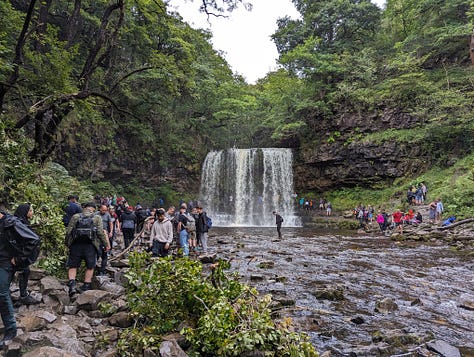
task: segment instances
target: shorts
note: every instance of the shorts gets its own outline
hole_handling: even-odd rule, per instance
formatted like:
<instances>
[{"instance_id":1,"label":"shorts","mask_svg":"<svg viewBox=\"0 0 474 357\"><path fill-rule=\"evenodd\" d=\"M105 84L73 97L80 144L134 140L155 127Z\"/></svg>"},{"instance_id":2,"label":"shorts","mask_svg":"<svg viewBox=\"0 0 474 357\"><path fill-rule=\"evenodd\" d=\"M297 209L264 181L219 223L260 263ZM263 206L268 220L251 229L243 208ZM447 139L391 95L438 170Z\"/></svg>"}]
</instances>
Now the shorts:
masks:
<instances>
[{"instance_id":1,"label":"shorts","mask_svg":"<svg viewBox=\"0 0 474 357\"><path fill-rule=\"evenodd\" d=\"M68 259L66 264L68 268L79 268L81 264L82 260L84 260L86 264L86 269L94 269L96 265L97 259L97 252L95 248L92 244L74 244L69 247L69 254Z\"/></svg>"},{"instance_id":2,"label":"shorts","mask_svg":"<svg viewBox=\"0 0 474 357\"><path fill-rule=\"evenodd\" d=\"M401 221L399 222L395 222L395 226L399 226L403 225L403 222Z\"/></svg>"}]
</instances>

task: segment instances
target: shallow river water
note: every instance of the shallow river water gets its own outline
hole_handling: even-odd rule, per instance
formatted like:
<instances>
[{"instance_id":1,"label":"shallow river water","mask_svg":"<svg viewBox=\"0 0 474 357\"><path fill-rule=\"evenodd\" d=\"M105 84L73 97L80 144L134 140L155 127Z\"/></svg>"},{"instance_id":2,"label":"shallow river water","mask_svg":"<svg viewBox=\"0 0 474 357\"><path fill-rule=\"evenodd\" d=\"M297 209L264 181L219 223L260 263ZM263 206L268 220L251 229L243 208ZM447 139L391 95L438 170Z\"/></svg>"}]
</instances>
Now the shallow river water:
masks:
<instances>
[{"instance_id":1,"label":"shallow river water","mask_svg":"<svg viewBox=\"0 0 474 357\"><path fill-rule=\"evenodd\" d=\"M240 272L243 281L255 286L263 293L270 293L296 303L281 310L281 316L289 316L294 320L297 330L307 332L319 352L330 350L333 356L391 356L413 352L414 357L418 347L429 340L442 340L460 349L463 356L474 356L474 257L454 251L445 243L395 242L385 237L340 235L301 228L283 228L283 240L276 239L276 228L222 228L214 227L210 235L211 250L232 259L232 267ZM314 293L325 289L330 290L339 289L343 296L340 300L317 299ZM375 304L388 297L397 305L388 311L377 309ZM261 262L273 262L273 267L267 263L266 268L262 268Z\"/></svg>"}]
</instances>

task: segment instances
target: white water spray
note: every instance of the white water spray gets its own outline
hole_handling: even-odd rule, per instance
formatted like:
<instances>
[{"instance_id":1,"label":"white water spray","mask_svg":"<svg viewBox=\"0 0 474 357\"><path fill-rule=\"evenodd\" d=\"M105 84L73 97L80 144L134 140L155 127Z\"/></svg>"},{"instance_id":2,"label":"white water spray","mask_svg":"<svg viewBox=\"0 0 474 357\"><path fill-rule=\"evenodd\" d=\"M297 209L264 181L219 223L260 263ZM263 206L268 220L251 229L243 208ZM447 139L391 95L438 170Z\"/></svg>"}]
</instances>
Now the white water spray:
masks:
<instances>
[{"instance_id":1,"label":"white water spray","mask_svg":"<svg viewBox=\"0 0 474 357\"><path fill-rule=\"evenodd\" d=\"M275 218L272 214L273 210L279 212L284 219L283 226L301 226L300 218L295 216L294 210L293 187L292 153L290 149L267 148L263 149L230 149L223 151L215 151L208 153L203 165L201 183L201 201L207 213L213 220L213 224L217 226L275 226Z\"/></svg>"}]
</instances>

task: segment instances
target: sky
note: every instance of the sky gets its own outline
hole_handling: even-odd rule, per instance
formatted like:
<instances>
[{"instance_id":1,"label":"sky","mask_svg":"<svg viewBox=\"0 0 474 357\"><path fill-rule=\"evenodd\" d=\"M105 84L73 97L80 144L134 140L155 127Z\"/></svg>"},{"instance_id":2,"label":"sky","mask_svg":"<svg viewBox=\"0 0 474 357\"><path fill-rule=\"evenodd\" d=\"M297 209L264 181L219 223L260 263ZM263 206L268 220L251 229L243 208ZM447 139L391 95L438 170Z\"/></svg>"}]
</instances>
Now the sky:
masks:
<instances>
[{"instance_id":1,"label":"sky","mask_svg":"<svg viewBox=\"0 0 474 357\"><path fill-rule=\"evenodd\" d=\"M263 78L267 73L276 69L278 53L275 45L270 37L277 29L276 22L278 18L286 16L296 19L299 15L290 0L251 0L253 7L250 12L241 7L228 14L227 18L210 17L208 21L207 15L199 12L200 0L170 0L170 7L181 14L185 21L195 28L203 28L212 31L213 35L212 42L214 49L221 51L234 73L242 75L250 83L255 83L259 78ZM381 7L386 0L371 0Z\"/></svg>"}]
</instances>

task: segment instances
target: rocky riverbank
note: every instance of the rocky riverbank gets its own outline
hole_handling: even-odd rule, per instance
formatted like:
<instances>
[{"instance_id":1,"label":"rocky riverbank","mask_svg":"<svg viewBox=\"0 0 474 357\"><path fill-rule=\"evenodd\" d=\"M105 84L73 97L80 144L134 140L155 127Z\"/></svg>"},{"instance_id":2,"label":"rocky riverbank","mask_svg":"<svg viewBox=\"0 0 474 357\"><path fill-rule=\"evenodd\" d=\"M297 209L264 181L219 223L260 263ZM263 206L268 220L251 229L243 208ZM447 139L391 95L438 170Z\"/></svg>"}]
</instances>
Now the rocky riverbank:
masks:
<instances>
[{"instance_id":1,"label":"rocky riverbank","mask_svg":"<svg viewBox=\"0 0 474 357\"><path fill-rule=\"evenodd\" d=\"M326 219L324 230L313 228L283 228L283 240L277 240L275 228L213 228L210 239L213 255L203 258L203 263L212 263L216 257L230 260L245 282L256 287L262 294L271 293L274 299L272 306L276 318L293 318L296 330L308 333L319 351L325 356L474 356L472 322L474 318L473 242L474 222L469 222L447 229L426 224L406 229L404 235L392 234L388 237L379 233L376 226L365 231L339 229L340 235L334 229L347 219L342 217L328 218L320 216L315 219L322 224ZM16 305L19 334L4 350L4 356L117 356L116 345L121 331L135 322L128 312L124 286L127 261L118 258L108 270L108 275L94 278L92 290L70 298L64 281L48 276L40 269L32 269L30 285L31 295L41 303L29 306ZM187 347L179 333L164 337L160 347L161 356L186 356L180 346ZM14 282L11 289L13 297L18 305L18 286ZM155 352L149 350L144 352L146 357L157 356Z\"/></svg>"}]
</instances>

